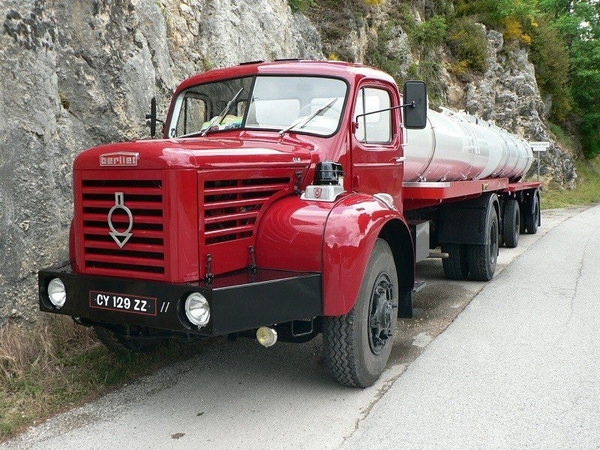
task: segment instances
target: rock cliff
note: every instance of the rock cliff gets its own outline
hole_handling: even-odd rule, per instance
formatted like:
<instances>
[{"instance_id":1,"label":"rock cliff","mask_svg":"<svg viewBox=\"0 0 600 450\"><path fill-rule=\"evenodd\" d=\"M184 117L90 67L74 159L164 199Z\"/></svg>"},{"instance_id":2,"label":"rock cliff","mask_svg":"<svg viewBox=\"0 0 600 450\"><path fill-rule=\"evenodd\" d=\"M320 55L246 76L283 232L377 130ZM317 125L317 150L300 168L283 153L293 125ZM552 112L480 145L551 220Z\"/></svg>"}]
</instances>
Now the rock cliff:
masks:
<instances>
[{"instance_id":1,"label":"rock cliff","mask_svg":"<svg viewBox=\"0 0 600 450\"><path fill-rule=\"evenodd\" d=\"M67 258L67 240L72 211L71 166L74 157L84 149L98 144L147 136L144 120L152 96L159 98L159 115L164 114L170 94L183 77L209 68L237 64L244 61L289 58L324 59L322 41L317 27L302 14L294 14L285 0L0 0L0 118L0 249L0 326L10 317L27 322L37 319L36 270ZM518 53L510 63L490 51L490 71L480 80L466 85L454 84L447 91L462 94L448 97L448 103L493 120L516 131L523 131L528 139L547 140L549 136L542 120L543 108L526 52ZM348 59L364 62L370 39L377 34L377 22L385 20L384 10L364 8L364 18L351 17L342 44ZM554 147L558 162L544 165L564 184L573 181L572 161ZM400 28L392 30L397 46L389 45L388 52L407 52L406 61L410 62L406 37ZM501 36L489 32L491 49L502 47ZM332 49L336 41L329 40L327 44Z\"/></svg>"},{"instance_id":2,"label":"rock cliff","mask_svg":"<svg viewBox=\"0 0 600 450\"><path fill-rule=\"evenodd\" d=\"M185 77L212 67L232 65L251 60L299 57L310 59L323 59L318 32L304 16L292 14L286 0L1 0L0 65L0 177L0 326L9 317L33 321L37 316L36 274L38 269L68 258L66 245L72 210L71 165L76 154L86 148L103 143L147 136L144 119L152 97L156 96L163 111L174 88Z\"/></svg>"}]
</instances>

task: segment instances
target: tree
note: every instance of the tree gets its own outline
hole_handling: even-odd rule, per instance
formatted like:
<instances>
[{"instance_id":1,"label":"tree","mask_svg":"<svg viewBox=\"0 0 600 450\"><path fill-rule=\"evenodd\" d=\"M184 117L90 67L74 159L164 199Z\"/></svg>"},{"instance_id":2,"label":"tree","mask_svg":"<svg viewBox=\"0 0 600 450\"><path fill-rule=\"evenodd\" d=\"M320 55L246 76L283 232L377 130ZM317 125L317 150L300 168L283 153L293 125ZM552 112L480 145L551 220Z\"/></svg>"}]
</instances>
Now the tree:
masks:
<instances>
[{"instance_id":1,"label":"tree","mask_svg":"<svg viewBox=\"0 0 600 450\"><path fill-rule=\"evenodd\" d=\"M564 122L567 118L572 109L572 100L570 90L570 55L569 50L557 27L547 15L541 15L536 19L535 26L531 26L531 59L535 66L538 85L542 94L551 96L552 102L550 119L559 122Z\"/></svg>"},{"instance_id":2,"label":"tree","mask_svg":"<svg viewBox=\"0 0 600 450\"><path fill-rule=\"evenodd\" d=\"M554 23L568 46L570 58L570 88L572 97L574 101L576 119L578 123L585 156L591 159L600 153L600 132L598 125L600 118L600 3L596 0L540 0L539 6L544 11L554 17Z\"/></svg>"}]
</instances>

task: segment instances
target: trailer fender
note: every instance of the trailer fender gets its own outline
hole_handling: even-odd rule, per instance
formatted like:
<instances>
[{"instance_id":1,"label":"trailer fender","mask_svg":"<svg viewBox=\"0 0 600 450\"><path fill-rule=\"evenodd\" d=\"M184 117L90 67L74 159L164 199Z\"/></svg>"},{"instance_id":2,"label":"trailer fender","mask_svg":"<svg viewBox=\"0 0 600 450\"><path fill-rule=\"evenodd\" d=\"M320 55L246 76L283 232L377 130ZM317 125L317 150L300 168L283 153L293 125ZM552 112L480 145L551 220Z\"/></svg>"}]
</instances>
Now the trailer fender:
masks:
<instances>
[{"instance_id":1,"label":"trailer fender","mask_svg":"<svg viewBox=\"0 0 600 450\"><path fill-rule=\"evenodd\" d=\"M450 244L467 244L482 245L487 243L489 239L487 232L488 228L488 216L487 212L490 208L494 208L499 218L500 209L498 197L495 193L489 193L474 199L462 202L452 203L442 208L441 213L441 219L438 224L438 242Z\"/></svg>"},{"instance_id":2,"label":"trailer fender","mask_svg":"<svg viewBox=\"0 0 600 450\"><path fill-rule=\"evenodd\" d=\"M337 316L346 314L352 309L357 298L368 262L378 237L385 239L392 250L398 274L400 302L405 315L412 305L402 304L410 301L410 293L414 284L414 253L409 228L401 214L373 196L362 194L354 194L345 197L336 204L328 216L323 237L323 315L328 316Z\"/></svg>"}]
</instances>

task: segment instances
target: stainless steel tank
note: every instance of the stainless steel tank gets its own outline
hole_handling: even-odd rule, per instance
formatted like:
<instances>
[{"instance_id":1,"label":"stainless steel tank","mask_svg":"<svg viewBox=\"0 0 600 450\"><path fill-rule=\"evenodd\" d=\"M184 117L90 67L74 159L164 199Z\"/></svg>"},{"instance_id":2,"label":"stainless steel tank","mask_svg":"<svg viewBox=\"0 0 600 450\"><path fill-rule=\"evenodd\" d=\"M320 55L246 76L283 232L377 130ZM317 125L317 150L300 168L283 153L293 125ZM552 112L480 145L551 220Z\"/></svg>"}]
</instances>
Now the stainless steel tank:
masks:
<instances>
[{"instance_id":1,"label":"stainless steel tank","mask_svg":"<svg viewBox=\"0 0 600 450\"><path fill-rule=\"evenodd\" d=\"M527 142L487 122L464 113L458 113L447 110L440 112L428 110L428 125L422 130L407 130L407 142L405 149L404 181L412 182L419 181L453 181L505 177L517 182L527 171L533 162L533 153Z\"/></svg>"}]
</instances>

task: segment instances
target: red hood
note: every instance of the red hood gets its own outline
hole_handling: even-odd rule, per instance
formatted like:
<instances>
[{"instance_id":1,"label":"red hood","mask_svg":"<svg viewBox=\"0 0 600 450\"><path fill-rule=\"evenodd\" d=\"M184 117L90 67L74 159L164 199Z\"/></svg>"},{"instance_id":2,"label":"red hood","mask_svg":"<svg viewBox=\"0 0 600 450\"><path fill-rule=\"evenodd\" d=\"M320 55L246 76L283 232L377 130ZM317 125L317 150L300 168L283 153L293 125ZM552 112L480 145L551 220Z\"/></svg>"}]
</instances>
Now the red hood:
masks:
<instances>
[{"instance_id":1,"label":"red hood","mask_svg":"<svg viewBox=\"0 0 600 450\"><path fill-rule=\"evenodd\" d=\"M133 170L144 169L195 168L199 169L264 167L266 162L270 167L308 167L311 159L311 145L296 140L288 139L274 141L261 139L222 137L223 138L209 137L161 140L143 140L105 145L86 150L77 157L74 164L74 170Z\"/></svg>"}]
</instances>

